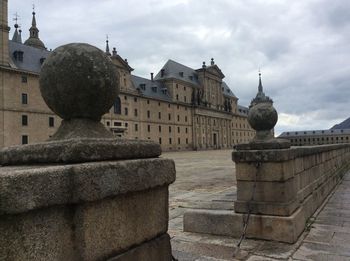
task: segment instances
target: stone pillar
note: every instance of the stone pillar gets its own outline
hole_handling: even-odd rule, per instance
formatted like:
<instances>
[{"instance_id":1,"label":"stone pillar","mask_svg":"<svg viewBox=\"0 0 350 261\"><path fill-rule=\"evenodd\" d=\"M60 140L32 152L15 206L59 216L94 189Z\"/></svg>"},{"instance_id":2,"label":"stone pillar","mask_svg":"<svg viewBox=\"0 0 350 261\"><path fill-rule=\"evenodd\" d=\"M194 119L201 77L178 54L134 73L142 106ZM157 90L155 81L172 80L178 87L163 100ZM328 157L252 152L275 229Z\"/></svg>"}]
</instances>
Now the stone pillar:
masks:
<instances>
[{"instance_id":1,"label":"stone pillar","mask_svg":"<svg viewBox=\"0 0 350 261\"><path fill-rule=\"evenodd\" d=\"M114 67L108 57L97 48L84 44L70 44L58 48L52 52L43 65L40 81L40 86L44 100L53 111L63 118L62 124L56 134L48 142L6 148L1 151L0 186L0 260L138 260L171 260L171 252L170 239L167 233L168 225L168 187L175 179L174 161L157 157L161 154L160 145L153 142L117 139L100 123L101 116L110 109L119 91L119 80Z\"/></svg>"}]
</instances>

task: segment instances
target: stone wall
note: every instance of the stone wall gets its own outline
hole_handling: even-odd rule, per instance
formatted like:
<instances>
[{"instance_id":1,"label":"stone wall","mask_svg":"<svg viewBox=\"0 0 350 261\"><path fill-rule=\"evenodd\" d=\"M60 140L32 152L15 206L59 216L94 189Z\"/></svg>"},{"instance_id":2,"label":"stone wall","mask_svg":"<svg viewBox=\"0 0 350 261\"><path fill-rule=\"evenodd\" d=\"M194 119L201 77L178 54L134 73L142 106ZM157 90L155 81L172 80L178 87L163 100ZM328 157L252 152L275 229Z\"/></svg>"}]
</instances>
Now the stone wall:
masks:
<instances>
[{"instance_id":1,"label":"stone wall","mask_svg":"<svg viewBox=\"0 0 350 261\"><path fill-rule=\"evenodd\" d=\"M241 150L233 152L233 159L236 163L237 193L237 199L234 204L235 213L226 210L214 211L192 211L185 214L184 221L184 229L187 231L236 236L240 236L242 232L242 225L248 211L249 203L251 213L247 233L247 237L287 242L292 243L296 241L304 229L308 220L329 194L344 174L350 167L350 144L345 144L305 147L293 147L289 149L265 150ZM255 181L256 185L253 199L251 202Z\"/></svg>"},{"instance_id":2,"label":"stone wall","mask_svg":"<svg viewBox=\"0 0 350 261\"><path fill-rule=\"evenodd\" d=\"M169 237L167 233L168 223L168 185L175 180L175 167L172 160L157 158L151 159L140 159L84 163L60 165L52 164L45 165L0 167L0 260L106 260L110 258L114 260L171 260L171 250Z\"/></svg>"}]
</instances>

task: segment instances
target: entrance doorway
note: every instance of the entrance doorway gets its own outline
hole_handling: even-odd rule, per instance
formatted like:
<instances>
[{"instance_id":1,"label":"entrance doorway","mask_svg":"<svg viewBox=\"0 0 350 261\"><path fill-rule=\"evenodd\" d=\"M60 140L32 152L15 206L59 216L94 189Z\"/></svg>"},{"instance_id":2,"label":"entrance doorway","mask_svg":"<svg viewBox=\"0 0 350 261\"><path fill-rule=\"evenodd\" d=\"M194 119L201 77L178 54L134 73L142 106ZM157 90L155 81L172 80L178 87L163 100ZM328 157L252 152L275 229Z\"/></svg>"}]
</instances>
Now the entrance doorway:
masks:
<instances>
[{"instance_id":1,"label":"entrance doorway","mask_svg":"<svg viewBox=\"0 0 350 261\"><path fill-rule=\"evenodd\" d=\"M213 147L216 148L217 148L217 133L213 133Z\"/></svg>"}]
</instances>

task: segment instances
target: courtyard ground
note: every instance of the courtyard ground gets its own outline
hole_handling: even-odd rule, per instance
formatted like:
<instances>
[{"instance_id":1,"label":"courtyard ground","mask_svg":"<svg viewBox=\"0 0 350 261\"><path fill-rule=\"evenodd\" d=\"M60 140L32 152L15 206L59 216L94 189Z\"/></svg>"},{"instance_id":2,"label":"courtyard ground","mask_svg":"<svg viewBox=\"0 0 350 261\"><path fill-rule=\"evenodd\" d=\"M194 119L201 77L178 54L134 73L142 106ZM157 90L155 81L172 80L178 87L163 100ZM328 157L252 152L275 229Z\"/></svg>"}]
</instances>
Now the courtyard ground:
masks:
<instances>
[{"instance_id":1,"label":"courtyard ground","mask_svg":"<svg viewBox=\"0 0 350 261\"><path fill-rule=\"evenodd\" d=\"M177 175L176 181L169 187L169 233L172 239L172 247L174 256L180 261L208 261L237 260L310 260L331 261L350 260L350 173L346 174L343 180L311 219L310 227L302 235L296 244L288 244L259 240L246 239L241 246L242 251L237 252L235 246L239 240L234 238L183 232L183 213L189 209L229 209L233 209L233 201L236 196L235 167L231 159L231 150L212 150L210 151L192 151L163 153L161 156L175 160ZM231 256L236 251L236 259Z\"/></svg>"}]
</instances>

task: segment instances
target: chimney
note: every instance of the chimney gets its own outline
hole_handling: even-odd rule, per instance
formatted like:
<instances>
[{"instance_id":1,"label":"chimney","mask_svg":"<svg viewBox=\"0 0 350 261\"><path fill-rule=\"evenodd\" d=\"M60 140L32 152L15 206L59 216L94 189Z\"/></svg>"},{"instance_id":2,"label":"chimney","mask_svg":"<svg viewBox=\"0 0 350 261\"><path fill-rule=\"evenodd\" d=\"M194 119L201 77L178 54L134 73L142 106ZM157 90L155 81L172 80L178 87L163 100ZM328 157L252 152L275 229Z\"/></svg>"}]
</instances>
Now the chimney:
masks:
<instances>
[{"instance_id":1,"label":"chimney","mask_svg":"<svg viewBox=\"0 0 350 261\"><path fill-rule=\"evenodd\" d=\"M153 81L153 77L154 73L153 72L149 74L151 74L151 81Z\"/></svg>"},{"instance_id":2,"label":"chimney","mask_svg":"<svg viewBox=\"0 0 350 261\"><path fill-rule=\"evenodd\" d=\"M117 52L115 47L113 47L112 55L115 56L117 55Z\"/></svg>"},{"instance_id":3,"label":"chimney","mask_svg":"<svg viewBox=\"0 0 350 261\"><path fill-rule=\"evenodd\" d=\"M165 69L161 69L161 77L165 77L164 76Z\"/></svg>"}]
</instances>

